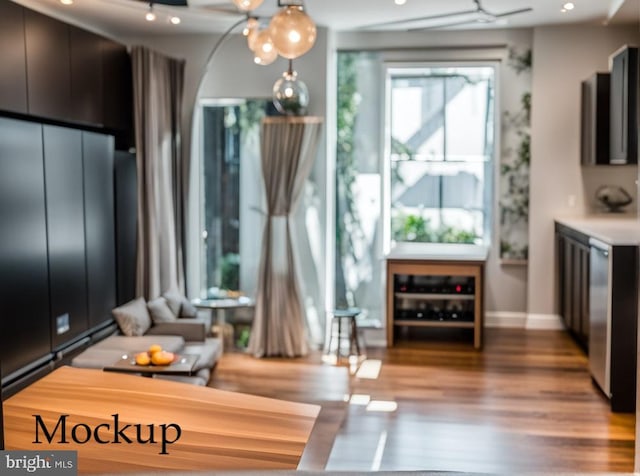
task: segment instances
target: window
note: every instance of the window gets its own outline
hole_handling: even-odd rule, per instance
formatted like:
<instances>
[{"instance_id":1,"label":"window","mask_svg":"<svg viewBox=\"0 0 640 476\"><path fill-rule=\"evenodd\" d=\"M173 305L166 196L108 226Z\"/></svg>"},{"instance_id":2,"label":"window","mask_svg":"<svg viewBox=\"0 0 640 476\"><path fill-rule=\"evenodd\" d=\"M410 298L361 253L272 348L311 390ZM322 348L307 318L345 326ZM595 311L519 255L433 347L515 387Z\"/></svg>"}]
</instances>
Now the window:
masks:
<instances>
[{"instance_id":1,"label":"window","mask_svg":"<svg viewBox=\"0 0 640 476\"><path fill-rule=\"evenodd\" d=\"M262 192L259 159L259 145L260 121L267 113L271 113L271 100L219 100L204 105L202 110L203 138L201 186L202 253L201 282L201 296L208 298L223 297L228 290L240 290L251 295L255 286L256 264L259 260L260 240L255 239L256 230L261 230L261 216Z\"/></svg>"},{"instance_id":2,"label":"window","mask_svg":"<svg viewBox=\"0 0 640 476\"><path fill-rule=\"evenodd\" d=\"M492 164L495 139L495 69L492 65L419 66L387 68L387 91L388 103L386 137L388 156L388 203L389 237L392 243L417 242L488 244L491 220Z\"/></svg>"}]
</instances>

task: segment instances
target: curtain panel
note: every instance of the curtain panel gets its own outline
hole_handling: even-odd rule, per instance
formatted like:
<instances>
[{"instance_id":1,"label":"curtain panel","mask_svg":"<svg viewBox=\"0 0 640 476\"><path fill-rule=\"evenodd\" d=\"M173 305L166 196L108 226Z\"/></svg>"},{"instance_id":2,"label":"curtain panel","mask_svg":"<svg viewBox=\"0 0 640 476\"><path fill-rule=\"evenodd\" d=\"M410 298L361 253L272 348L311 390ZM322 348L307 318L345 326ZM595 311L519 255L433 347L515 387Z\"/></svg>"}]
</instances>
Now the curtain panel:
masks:
<instances>
[{"instance_id":1,"label":"curtain panel","mask_svg":"<svg viewBox=\"0 0 640 476\"><path fill-rule=\"evenodd\" d=\"M305 183L311 172L321 131L322 119L317 117L268 117L263 120L261 134L261 164L267 202L267 217L263 233L262 250L257 289L255 313L248 351L256 357L275 356L292 357L306 355L308 351L304 312L296 272L291 220L299 201Z\"/></svg>"},{"instance_id":2,"label":"curtain panel","mask_svg":"<svg viewBox=\"0 0 640 476\"><path fill-rule=\"evenodd\" d=\"M136 132L136 149L138 196L137 254L136 275L136 295L149 299L157 297L170 288L177 288L184 291L183 235L185 215L184 208L186 193L184 176L189 167L181 154L181 117L185 63L140 46L134 46L131 53L134 85L134 113Z\"/></svg>"}]
</instances>

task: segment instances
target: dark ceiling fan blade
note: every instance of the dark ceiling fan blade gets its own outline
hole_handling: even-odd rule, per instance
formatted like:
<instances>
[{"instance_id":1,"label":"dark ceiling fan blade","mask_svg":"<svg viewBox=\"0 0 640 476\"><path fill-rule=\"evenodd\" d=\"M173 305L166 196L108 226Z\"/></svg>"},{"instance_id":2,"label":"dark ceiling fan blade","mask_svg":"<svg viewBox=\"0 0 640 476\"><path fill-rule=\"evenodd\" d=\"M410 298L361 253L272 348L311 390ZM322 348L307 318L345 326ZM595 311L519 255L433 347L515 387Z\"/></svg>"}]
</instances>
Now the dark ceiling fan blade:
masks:
<instances>
[{"instance_id":1,"label":"dark ceiling fan blade","mask_svg":"<svg viewBox=\"0 0 640 476\"><path fill-rule=\"evenodd\" d=\"M528 7L530 8L524 8L510 11L502 13L496 14L492 14L494 17L499 18L527 12L533 11L533 8Z\"/></svg>"},{"instance_id":2,"label":"dark ceiling fan blade","mask_svg":"<svg viewBox=\"0 0 640 476\"><path fill-rule=\"evenodd\" d=\"M466 19L468 20L447 23L443 24L431 25L431 26L416 28L409 29L406 31L422 31L427 30L442 29L461 25L479 23L492 23L489 21L480 22L478 19Z\"/></svg>"},{"instance_id":3,"label":"dark ceiling fan blade","mask_svg":"<svg viewBox=\"0 0 640 476\"><path fill-rule=\"evenodd\" d=\"M362 29L366 29L379 27L396 25L406 23L415 23L419 22L439 19L471 14L475 13L479 10L476 8L469 10L432 15L422 17L410 18L401 20L397 20L370 24L360 27Z\"/></svg>"}]
</instances>

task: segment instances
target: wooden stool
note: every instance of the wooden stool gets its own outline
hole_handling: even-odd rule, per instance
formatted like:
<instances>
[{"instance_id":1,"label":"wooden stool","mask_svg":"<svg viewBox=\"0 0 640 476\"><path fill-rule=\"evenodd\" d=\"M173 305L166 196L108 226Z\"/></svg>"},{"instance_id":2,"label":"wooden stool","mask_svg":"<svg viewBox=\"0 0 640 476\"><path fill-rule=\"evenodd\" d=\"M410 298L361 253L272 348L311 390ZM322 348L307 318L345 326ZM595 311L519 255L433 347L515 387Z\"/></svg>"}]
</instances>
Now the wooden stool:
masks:
<instances>
[{"instance_id":1,"label":"wooden stool","mask_svg":"<svg viewBox=\"0 0 640 476\"><path fill-rule=\"evenodd\" d=\"M362 311L358 308L350 308L348 309L335 309L332 313L331 331L327 348L327 353L331 353L331 346L334 336L334 322L337 322L337 326L336 361L337 364L340 360L341 354L341 341L348 338L349 340L349 352L346 357L353 355L359 357L362 355L358 338L358 331L356 318ZM348 335L343 335L342 326L342 319L348 319L350 323L347 329ZM355 354L352 352L355 347Z\"/></svg>"}]
</instances>

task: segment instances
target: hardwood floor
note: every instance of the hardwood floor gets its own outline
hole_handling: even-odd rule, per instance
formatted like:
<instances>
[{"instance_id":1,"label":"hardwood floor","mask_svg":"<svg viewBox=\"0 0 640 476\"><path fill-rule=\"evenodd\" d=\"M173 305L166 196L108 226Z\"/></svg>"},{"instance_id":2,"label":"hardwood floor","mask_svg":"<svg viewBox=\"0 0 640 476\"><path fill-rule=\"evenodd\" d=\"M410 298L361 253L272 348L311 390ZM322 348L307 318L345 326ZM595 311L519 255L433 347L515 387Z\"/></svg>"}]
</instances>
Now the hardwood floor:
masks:
<instances>
[{"instance_id":1,"label":"hardwood floor","mask_svg":"<svg viewBox=\"0 0 640 476\"><path fill-rule=\"evenodd\" d=\"M611 414L608 404L591 382L587 367L587 359L565 332L487 329L484 350L474 351L469 339L457 342L411 340L411 335L392 349L368 348L368 361L378 360L382 363L378 378L369 379L347 374L347 368L322 364L319 353L303 359L257 359L241 354L226 354L220 361L210 384L214 387L304 402L339 400L344 394L361 395L360 399L395 402L398 408L391 412L368 411L366 405L349 404L326 465L326 470L432 470L504 473L543 472L633 472L635 414Z\"/></svg>"}]
</instances>

